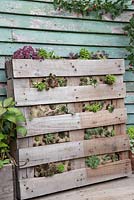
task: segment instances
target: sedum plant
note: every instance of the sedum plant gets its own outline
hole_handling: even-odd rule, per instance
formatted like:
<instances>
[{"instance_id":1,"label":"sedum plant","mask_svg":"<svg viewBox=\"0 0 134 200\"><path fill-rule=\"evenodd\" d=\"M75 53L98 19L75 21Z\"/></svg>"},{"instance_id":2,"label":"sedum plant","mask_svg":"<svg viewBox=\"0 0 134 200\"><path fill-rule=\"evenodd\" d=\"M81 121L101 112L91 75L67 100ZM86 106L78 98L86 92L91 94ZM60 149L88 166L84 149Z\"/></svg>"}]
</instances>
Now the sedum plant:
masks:
<instances>
[{"instance_id":1,"label":"sedum plant","mask_svg":"<svg viewBox=\"0 0 134 200\"><path fill-rule=\"evenodd\" d=\"M113 85L116 81L116 77L113 75L109 74L105 76L104 82L109 85Z\"/></svg>"},{"instance_id":2,"label":"sedum plant","mask_svg":"<svg viewBox=\"0 0 134 200\"><path fill-rule=\"evenodd\" d=\"M3 101L0 101L0 168L2 168L4 164L6 164L10 162L9 157L10 148L10 144L11 140L15 140L17 136L17 133L19 133L25 136L27 132L26 128L19 124L20 123L25 122L25 118L22 113L19 109L14 107L15 103L13 100L13 98L8 98Z\"/></svg>"},{"instance_id":3,"label":"sedum plant","mask_svg":"<svg viewBox=\"0 0 134 200\"><path fill-rule=\"evenodd\" d=\"M96 169L100 164L100 158L98 156L94 155L92 156L88 156L90 157L86 158L85 162L87 166L93 169Z\"/></svg>"}]
</instances>

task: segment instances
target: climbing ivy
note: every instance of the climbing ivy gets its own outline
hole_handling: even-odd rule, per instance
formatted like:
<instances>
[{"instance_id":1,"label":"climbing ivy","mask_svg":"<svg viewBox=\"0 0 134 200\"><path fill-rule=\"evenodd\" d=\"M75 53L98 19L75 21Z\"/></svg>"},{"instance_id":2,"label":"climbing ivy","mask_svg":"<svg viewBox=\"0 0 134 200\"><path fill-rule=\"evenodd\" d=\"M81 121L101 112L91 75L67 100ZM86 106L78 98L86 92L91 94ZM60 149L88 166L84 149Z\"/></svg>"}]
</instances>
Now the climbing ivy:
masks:
<instances>
[{"instance_id":1,"label":"climbing ivy","mask_svg":"<svg viewBox=\"0 0 134 200\"><path fill-rule=\"evenodd\" d=\"M110 14L112 19L113 19L118 16L123 12L123 10L127 8L127 5L128 1L120 0L113 1L109 0L53 0L55 9L62 9L71 12L73 12L84 15L90 15L90 13L94 12L97 16L98 18L102 18L102 15L107 13Z\"/></svg>"}]
</instances>

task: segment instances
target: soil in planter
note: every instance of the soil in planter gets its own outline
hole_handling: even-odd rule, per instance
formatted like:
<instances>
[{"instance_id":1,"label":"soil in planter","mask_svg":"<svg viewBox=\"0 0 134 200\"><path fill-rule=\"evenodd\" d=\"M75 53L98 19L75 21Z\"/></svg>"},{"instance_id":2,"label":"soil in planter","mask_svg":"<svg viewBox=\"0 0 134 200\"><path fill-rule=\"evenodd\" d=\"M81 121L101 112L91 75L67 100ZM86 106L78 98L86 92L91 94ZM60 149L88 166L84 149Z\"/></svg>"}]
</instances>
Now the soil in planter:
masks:
<instances>
[{"instance_id":1,"label":"soil in planter","mask_svg":"<svg viewBox=\"0 0 134 200\"><path fill-rule=\"evenodd\" d=\"M34 141L33 145L34 147L38 146L42 146L47 145L59 143L70 142L69 133L70 132L61 132L59 133L51 133L43 135L37 136L34 137Z\"/></svg>"},{"instance_id":2,"label":"soil in planter","mask_svg":"<svg viewBox=\"0 0 134 200\"><path fill-rule=\"evenodd\" d=\"M58 174L66 172L71 170L71 162L69 161L63 161L65 162L60 162L45 164L36 166L34 169L34 177L47 177L51 176L50 177L56 174Z\"/></svg>"}]
</instances>

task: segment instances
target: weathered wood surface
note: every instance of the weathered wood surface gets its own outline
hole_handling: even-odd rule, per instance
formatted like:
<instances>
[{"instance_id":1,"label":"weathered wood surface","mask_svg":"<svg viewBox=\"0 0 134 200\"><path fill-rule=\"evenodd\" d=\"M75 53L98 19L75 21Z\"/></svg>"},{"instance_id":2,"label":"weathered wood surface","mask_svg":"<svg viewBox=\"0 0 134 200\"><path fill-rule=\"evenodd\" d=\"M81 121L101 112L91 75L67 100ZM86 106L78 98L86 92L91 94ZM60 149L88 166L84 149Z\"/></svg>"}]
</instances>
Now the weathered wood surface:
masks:
<instances>
[{"instance_id":1,"label":"weathered wood surface","mask_svg":"<svg viewBox=\"0 0 134 200\"><path fill-rule=\"evenodd\" d=\"M35 60L15 59L12 61L13 69L13 74L14 78L19 78L38 77L42 77L49 76L50 73L54 74L57 76L64 76L68 77L79 76L105 75L110 74L123 74L125 73L124 64L124 60L120 59L112 60L114 59L102 60L75 60L66 59L54 60ZM106 66L110 66L109 68Z\"/></svg>"},{"instance_id":2,"label":"weathered wood surface","mask_svg":"<svg viewBox=\"0 0 134 200\"><path fill-rule=\"evenodd\" d=\"M115 109L113 113L109 113L109 111L105 110L100 111L96 113L89 112L77 113L73 115L69 114L56 116L51 116L38 118L34 118L31 120L27 120L26 127L28 132L26 136L27 137L31 136L44 134L51 133L66 131L72 130L76 130L88 128L98 127L103 126L107 126L117 124L121 124L126 122L127 117L125 109ZM19 136L17 137L21 137L23 136Z\"/></svg>"},{"instance_id":3,"label":"weathered wood surface","mask_svg":"<svg viewBox=\"0 0 134 200\"><path fill-rule=\"evenodd\" d=\"M60 103L79 102L97 100L113 99L124 98L126 93L125 86L124 84L120 83L115 84L111 87L105 84L101 84L94 88L93 86L76 86L58 87L54 89L50 89L49 91L45 91L45 90L41 92L36 89L38 88L31 88L25 84L25 87L23 83L23 88L20 79L17 79L13 81L14 86L14 90L16 106L27 106L34 105L51 104ZM60 94L65 94L63 95Z\"/></svg>"},{"instance_id":4,"label":"weathered wood surface","mask_svg":"<svg viewBox=\"0 0 134 200\"><path fill-rule=\"evenodd\" d=\"M84 168L67 172L63 174L59 174L54 176L55 177L41 178L34 178L22 180L20 181L21 191L21 199L25 199L34 197L35 196L39 196L47 194L54 192L63 191L61 190L69 189L82 186L104 181L111 179L111 180L116 178L128 176L131 172L131 167L130 160L125 160L121 161L118 161L114 163L105 165L98 167L98 169L94 170L95 169Z\"/></svg>"},{"instance_id":5,"label":"weathered wood surface","mask_svg":"<svg viewBox=\"0 0 134 200\"><path fill-rule=\"evenodd\" d=\"M117 136L110 138L103 138L88 140L71 142L60 144L56 144L45 146L24 148L19 150L19 160L20 168L25 168L38 165L43 164L60 161L69 160L85 157L93 155L100 155L118 152L123 151L127 151L130 149L128 136L124 135L120 135L122 136Z\"/></svg>"},{"instance_id":6,"label":"weathered wood surface","mask_svg":"<svg viewBox=\"0 0 134 200\"><path fill-rule=\"evenodd\" d=\"M10 164L11 165L6 165L1 169L0 170L0 200L14 200L14 196L13 183L14 182L13 173L12 165Z\"/></svg>"},{"instance_id":7,"label":"weathered wood surface","mask_svg":"<svg viewBox=\"0 0 134 200\"><path fill-rule=\"evenodd\" d=\"M81 188L75 189L68 191L58 193L47 196L39 197L40 198L35 198L35 200L64 200L62 199L71 200L69 199L76 200L86 200L84 199L91 200L130 200L134 199L134 192L133 188L134 180L134 175L128 178L124 178L110 181L93 185L88 186Z\"/></svg>"}]
</instances>

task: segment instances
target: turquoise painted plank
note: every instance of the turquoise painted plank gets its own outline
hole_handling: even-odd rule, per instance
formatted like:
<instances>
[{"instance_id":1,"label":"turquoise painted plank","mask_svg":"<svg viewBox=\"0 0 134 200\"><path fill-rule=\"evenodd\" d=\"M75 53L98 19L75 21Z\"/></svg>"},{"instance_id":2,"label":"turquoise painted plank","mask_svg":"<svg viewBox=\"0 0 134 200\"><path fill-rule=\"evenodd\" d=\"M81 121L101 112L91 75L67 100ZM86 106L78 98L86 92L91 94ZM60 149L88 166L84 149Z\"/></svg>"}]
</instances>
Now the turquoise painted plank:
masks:
<instances>
[{"instance_id":1,"label":"turquoise painted plank","mask_svg":"<svg viewBox=\"0 0 134 200\"><path fill-rule=\"evenodd\" d=\"M134 82L127 82L126 85L127 92L134 92Z\"/></svg>"},{"instance_id":2,"label":"turquoise painted plank","mask_svg":"<svg viewBox=\"0 0 134 200\"><path fill-rule=\"evenodd\" d=\"M122 35L116 35L90 34L75 33L59 32L40 31L30 30L23 30L13 29L12 31L13 37L13 41L16 42L22 42L37 43L52 44L71 45L79 45L98 46L108 46L113 47L111 46L121 47L128 46L129 43L129 39L125 35L121 36ZM5 39L6 41L6 36Z\"/></svg>"},{"instance_id":3,"label":"turquoise painted plank","mask_svg":"<svg viewBox=\"0 0 134 200\"><path fill-rule=\"evenodd\" d=\"M54 51L59 55L65 57L67 57L70 52L78 53L81 48L86 46L77 46L68 45L70 46L64 45L51 45L35 44L37 45L33 44L31 45L35 48L44 48L49 51L55 50ZM127 53L125 48L117 48L99 47L88 47L87 45L86 47L88 50L92 52L101 51L103 50L109 54L109 58L125 58L126 54ZM25 45L30 45L30 43L26 44L27 43L0 43L0 55L8 55L8 56L13 54L13 52L22 47Z\"/></svg>"},{"instance_id":4,"label":"turquoise painted plank","mask_svg":"<svg viewBox=\"0 0 134 200\"><path fill-rule=\"evenodd\" d=\"M0 90L0 96L5 96L6 94L6 88L5 87L1 87Z\"/></svg>"},{"instance_id":5,"label":"turquoise painted plank","mask_svg":"<svg viewBox=\"0 0 134 200\"><path fill-rule=\"evenodd\" d=\"M127 95L125 99L125 103L128 104L134 104L134 94L133 93L129 94L131 93L127 93Z\"/></svg>"},{"instance_id":6,"label":"turquoise painted plank","mask_svg":"<svg viewBox=\"0 0 134 200\"><path fill-rule=\"evenodd\" d=\"M10 29L0 28L0 41L4 41L11 42L12 40L12 34Z\"/></svg>"},{"instance_id":7,"label":"turquoise painted plank","mask_svg":"<svg viewBox=\"0 0 134 200\"><path fill-rule=\"evenodd\" d=\"M6 97L7 96L0 96L0 101L3 101Z\"/></svg>"},{"instance_id":8,"label":"turquoise painted plank","mask_svg":"<svg viewBox=\"0 0 134 200\"><path fill-rule=\"evenodd\" d=\"M0 69L4 69L5 67L5 56L3 57L4 56L0 56Z\"/></svg>"},{"instance_id":9,"label":"turquoise painted plank","mask_svg":"<svg viewBox=\"0 0 134 200\"><path fill-rule=\"evenodd\" d=\"M21 15L5 14L1 14L0 17L0 26L4 27L23 28L29 29L46 30L66 31L77 32L84 32L97 33L101 33L124 34L123 27L124 27L124 23L111 22L99 21L93 21L77 19L55 18L51 17L47 17L27 16Z\"/></svg>"},{"instance_id":10,"label":"turquoise painted plank","mask_svg":"<svg viewBox=\"0 0 134 200\"><path fill-rule=\"evenodd\" d=\"M134 104L132 105L128 105L124 106L127 108L127 113L130 114L134 114Z\"/></svg>"},{"instance_id":11,"label":"turquoise painted plank","mask_svg":"<svg viewBox=\"0 0 134 200\"><path fill-rule=\"evenodd\" d=\"M134 114L128 114L127 117L127 124L134 124Z\"/></svg>"},{"instance_id":12,"label":"turquoise painted plank","mask_svg":"<svg viewBox=\"0 0 134 200\"><path fill-rule=\"evenodd\" d=\"M0 82L6 82L7 81L5 73L5 70L0 70Z\"/></svg>"},{"instance_id":13,"label":"turquoise painted plank","mask_svg":"<svg viewBox=\"0 0 134 200\"><path fill-rule=\"evenodd\" d=\"M58 16L76 18L83 18L82 16L78 16L77 14L67 13L68 12L58 11L54 10L53 4L49 3L43 3L37 2L27 1L5 0L1 0L0 3L0 12L22 14L31 15L54 16ZM121 15L120 17L116 18L116 21L129 21L130 18L133 13L133 11L128 11ZM84 18L91 19L95 19L97 18L93 15L88 16L90 17L84 17ZM104 20L108 20L112 21L110 17L106 16L103 17Z\"/></svg>"},{"instance_id":14,"label":"turquoise painted plank","mask_svg":"<svg viewBox=\"0 0 134 200\"><path fill-rule=\"evenodd\" d=\"M134 81L134 72L128 71L127 70L124 77L124 81L129 82L130 82Z\"/></svg>"}]
</instances>

